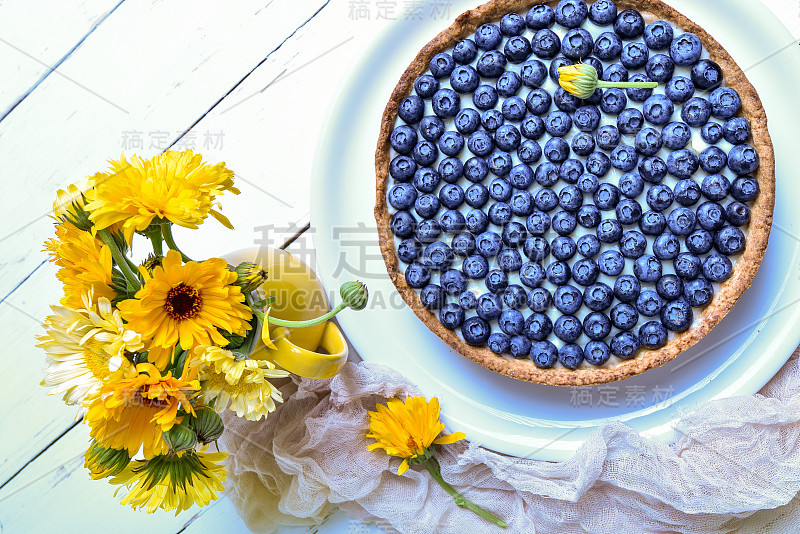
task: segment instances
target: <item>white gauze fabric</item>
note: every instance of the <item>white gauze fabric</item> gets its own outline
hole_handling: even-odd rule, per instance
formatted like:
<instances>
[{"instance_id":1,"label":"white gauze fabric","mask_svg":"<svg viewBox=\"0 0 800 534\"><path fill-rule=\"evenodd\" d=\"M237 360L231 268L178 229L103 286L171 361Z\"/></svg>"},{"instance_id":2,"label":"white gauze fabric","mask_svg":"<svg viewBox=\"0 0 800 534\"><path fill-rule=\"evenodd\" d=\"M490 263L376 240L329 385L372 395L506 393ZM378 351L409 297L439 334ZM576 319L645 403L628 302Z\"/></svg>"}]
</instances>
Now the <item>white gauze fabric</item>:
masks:
<instances>
[{"instance_id":1,"label":"white gauze fabric","mask_svg":"<svg viewBox=\"0 0 800 534\"><path fill-rule=\"evenodd\" d=\"M379 518L402 533L522 532L527 533L669 533L790 532L798 518L800 477L800 367L797 350L783 368L758 394L711 402L690 413L683 413L678 425L679 438L675 444L654 443L619 422L598 428L571 460L559 463L530 460L503 455L464 441L436 448L444 479L469 499L507 521L509 528L505 531L455 504L422 467L413 467L402 476L396 474L400 459L366 451L367 411L390 398L420 394L409 381L388 367L363 362L347 364L340 374L329 380L288 379L280 388L285 400L266 421L249 422L226 411L223 445L230 453L226 493L247 525L254 532L272 532L277 526L318 524L338 506L359 519Z\"/></svg>"}]
</instances>

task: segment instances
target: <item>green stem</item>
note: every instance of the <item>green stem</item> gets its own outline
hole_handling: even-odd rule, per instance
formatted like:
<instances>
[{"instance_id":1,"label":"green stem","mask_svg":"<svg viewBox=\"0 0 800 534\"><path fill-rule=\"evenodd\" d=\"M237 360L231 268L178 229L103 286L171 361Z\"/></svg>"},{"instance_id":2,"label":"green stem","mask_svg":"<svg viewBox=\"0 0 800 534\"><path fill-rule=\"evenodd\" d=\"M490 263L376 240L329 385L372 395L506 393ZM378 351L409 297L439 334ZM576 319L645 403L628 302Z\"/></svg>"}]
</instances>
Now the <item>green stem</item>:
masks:
<instances>
[{"instance_id":1,"label":"green stem","mask_svg":"<svg viewBox=\"0 0 800 534\"><path fill-rule=\"evenodd\" d=\"M163 256L162 239L162 232L160 228L155 229L157 230L152 231L148 231L146 234L148 238L152 244L154 254L161 256Z\"/></svg>"},{"instance_id":2,"label":"green stem","mask_svg":"<svg viewBox=\"0 0 800 534\"><path fill-rule=\"evenodd\" d=\"M184 262L193 261L189 257L180 250L175 243L171 230L171 223L166 224L162 225L161 229L164 240L167 244L170 249L176 251L180 253Z\"/></svg>"},{"instance_id":3,"label":"green stem","mask_svg":"<svg viewBox=\"0 0 800 534\"><path fill-rule=\"evenodd\" d=\"M438 461L433 456L423 464L431 475L440 485L443 489L453 497L455 502L459 507L466 508L489 521L503 528L507 528L507 524L501 519L472 503L464 497L453 488L443 479Z\"/></svg>"},{"instance_id":4,"label":"green stem","mask_svg":"<svg viewBox=\"0 0 800 534\"><path fill-rule=\"evenodd\" d=\"M656 88L659 84L656 82L618 82L598 80L597 85L598 88L638 88L649 89Z\"/></svg>"},{"instance_id":5,"label":"green stem","mask_svg":"<svg viewBox=\"0 0 800 534\"><path fill-rule=\"evenodd\" d=\"M279 319L270 316L268 319L270 324L278 326L296 328L302 328L316 325L326 321L334 316L348 306L343 302L338 305L334 309L319 317L314 319L303 321L294 321Z\"/></svg>"},{"instance_id":6,"label":"green stem","mask_svg":"<svg viewBox=\"0 0 800 534\"><path fill-rule=\"evenodd\" d=\"M133 287L134 291L138 291L141 287L138 276L137 276L128 263L126 256L120 251L113 237L108 229L98 230L98 234L105 245L109 247L110 251L115 262L122 272L129 284Z\"/></svg>"}]
</instances>

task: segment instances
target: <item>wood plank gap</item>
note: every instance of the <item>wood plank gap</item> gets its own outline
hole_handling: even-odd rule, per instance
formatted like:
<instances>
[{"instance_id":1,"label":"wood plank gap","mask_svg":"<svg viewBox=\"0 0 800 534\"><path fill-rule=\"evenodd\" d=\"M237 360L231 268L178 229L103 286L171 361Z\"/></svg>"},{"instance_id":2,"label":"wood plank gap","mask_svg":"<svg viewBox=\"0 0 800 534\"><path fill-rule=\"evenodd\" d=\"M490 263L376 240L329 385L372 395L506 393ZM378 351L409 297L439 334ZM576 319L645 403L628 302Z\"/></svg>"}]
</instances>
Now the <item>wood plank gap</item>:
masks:
<instances>
[{"instance_id":1,"label":"wood plank gap","mask_svg":"<svg viewBox=\"0 0 800 534\"><path fill-rule=\"evenodd\" d=\"M17 476L29 465L32 463L43 454L54 444L58 441L79 424L83 421L83 416L79 420L75 421L34 456L29 460L5 481L0 484L0 490L13 480Z\"/></svg>"},{"instance_id":2,"label":"wood plank gap","mask_svg":"<svg viewBox=\"0 0 800 534\"><path fill-rule=\"evenodd\" d=\"M36 267L24 278L7 294L0 299L0 305L9 297L20 287L40 268L49 260L44 260Z\"/></svg>"}]
</instances>

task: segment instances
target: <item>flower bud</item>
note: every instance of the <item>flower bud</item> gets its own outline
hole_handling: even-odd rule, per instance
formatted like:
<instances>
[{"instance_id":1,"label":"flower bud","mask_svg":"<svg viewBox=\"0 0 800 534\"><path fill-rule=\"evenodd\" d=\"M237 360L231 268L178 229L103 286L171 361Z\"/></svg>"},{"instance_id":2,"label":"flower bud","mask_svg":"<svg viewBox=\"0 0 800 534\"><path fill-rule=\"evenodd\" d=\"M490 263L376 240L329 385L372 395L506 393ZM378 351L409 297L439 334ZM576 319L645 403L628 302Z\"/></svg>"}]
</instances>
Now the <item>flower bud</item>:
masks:
<instances>
[{"instance_id":1,"label":"flower bud","mask_svg":"<svg viewBox=\"0 0 800 534\"><path fill-rule=\"evenodd\" d=\"M53 205L53 213L56 219L64 223L69 223L84 231L90 230L93 224L89 219L89 214L84 208L86 202L86 198L83 191L79 188L77 184L70 184L66 190L57 190L57 198Z\"/></svg>"},{"instance_id":2,"label":"flower bud","mask_svg":"<svg viewBox=\"0 0 800 534\"><path fill-rule=\"evenodd\" d=\"M162 265L164 257L161 255L150 253L147 258L143 261L141 265L152 275L154 269Z\"/></svg>"},{"instance_id":3,"label":"flower bud","mask_svg":"<svg viewBox=\"0 0 800 534\"><path fill-rule=\"evenodd\" d=\"M248 262L242 262L234 269L237 274L237 281L234 283L242 288L242 292L247 293L253 291L261 285L267 280L268 274L266 270L260 266L256 264Z\"/></svg>"},{"instance_id":4,"label":"flower bud","mask_svg":"<svg viewBox=\"0 0 800 534\"><path fill-rule=\"evenodd\" d=\"M100 479L115 475L119 473L130 463L131 459L128 453L125 449L121 449L105 448L93 440L90 446L84 455L85 459L84 465L90 472L91 479Z\"/></svg>"},{"instance_id":5,"label":"flower bud","mask_svg":"<svg viewBox=\"0 0 800 534\"><path fill-rule=\"evenodd\" d=\"M598 85L598 74L594 67L588 64L578 63L579 64L563 66L558 68L559 80L559 85L565 90L571 94L581 99L586 99L592 96Z\"/></svg>"},{"instance_id":6,"label":"flower bud","mask_svg":"<svg viewBox=\"0 0 800 534\"><path fill-rule=\"evenodd\" d=\"M347 282L343 283L340 289L340 294L346 305L350 308L357 311L365 308L367 304L369 295L367 286L359 281L354 282Z\"/></svg>"},{"instance_id":7,"label":"flower bud","mask_svg":"<svg viewBox=\"0 0 800 534\"><path fill-rule=\"evenodd\" d=\"M174 425L170 430L163 434L163 438L172 452L180 452L189 450L193 450L198 440L196 433L187 425L179 424L181 425Z\"/></svg>"},{"instance_id":8,"label":"flower bud","mask_svg":"<svg viewBox=\"0 0 800 534\"><path fill-rule=\"evenodd\" d=\"M191 421L192 426L197 435L198 440L204 444L216 441L222 434L224 430L224 425L220 416L212 408L206 407L195 409L195 416Z\"/></svg>"}]
</instances>

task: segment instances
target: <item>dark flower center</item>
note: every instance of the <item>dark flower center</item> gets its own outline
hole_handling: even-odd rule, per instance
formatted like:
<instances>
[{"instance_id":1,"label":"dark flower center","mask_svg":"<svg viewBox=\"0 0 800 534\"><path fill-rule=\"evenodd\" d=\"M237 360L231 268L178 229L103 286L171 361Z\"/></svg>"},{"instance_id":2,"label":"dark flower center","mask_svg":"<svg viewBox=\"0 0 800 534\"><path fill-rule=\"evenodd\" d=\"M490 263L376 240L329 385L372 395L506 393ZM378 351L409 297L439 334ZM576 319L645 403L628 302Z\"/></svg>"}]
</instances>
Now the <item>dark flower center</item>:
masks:
<instances>
[{"instance_id":1,"label":"dark flower center","mask_svg":"<svg viewBox=\"0 0 800 534\"><path fill-rule=\"evenodd\" d=\"M202 301L198 291L194 288L181 283L169 291L165 300L164 308L167 314L174 320L179 321L195 317L201 309Z\"/></svg>"}]
</instances>

